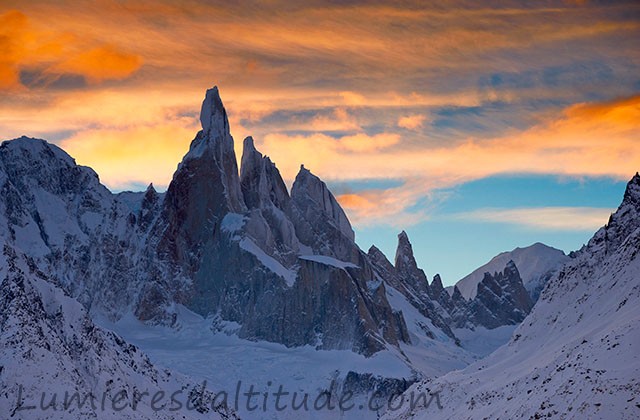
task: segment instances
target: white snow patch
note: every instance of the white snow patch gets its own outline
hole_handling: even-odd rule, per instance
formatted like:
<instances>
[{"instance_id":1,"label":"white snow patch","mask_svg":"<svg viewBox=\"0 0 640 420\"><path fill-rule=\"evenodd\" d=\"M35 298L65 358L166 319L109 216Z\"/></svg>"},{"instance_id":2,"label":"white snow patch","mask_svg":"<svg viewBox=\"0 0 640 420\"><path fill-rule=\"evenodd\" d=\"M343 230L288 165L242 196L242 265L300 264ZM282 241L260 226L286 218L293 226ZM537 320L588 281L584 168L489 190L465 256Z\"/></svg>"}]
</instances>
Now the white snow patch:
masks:
<instances>
[{"instance_id":1,"label":"white snow patch","mask_svg":"<svg viewBox=\"0 0 640 420\"><path fill-rule=\"evenodd\" d=\"M227 213L224 217L221 223L221 228L224 232L231 233L235 233L241 230L246 222L247 218L244 215L236 213Z\"/></svg>"},{"instance_id":2,"label":"white snow patch","mask_svg":"<svg viewBox=\"0 0 640 420\"><path fill-rule=\"evenodd\" d=\"M297 273L296 271L285 268L282 264L272 257L267 254L249 238L242 238L239 243L240 247L256 256L263 265L270 270L283 278L286 282L288 286L292 286L296 282Z\"/></svg>"},{"instance_id":3,"label":"white snow patch","mask_svg":"<svg viewBox=\"0 0 640 420\"><path fill-rule=\"evenodd\" d=\"M302 255L298 258L305 260L316 262L323 264L332 266L343 269L350 268L359 268L359 266L349 262L342 261L332 257L321 255Z\"/></svg>"},{"instance_id":4,"label":"white snow patch","mask_svg":"<svg viewBox=\"0 0 640 420\"><path fill-rule=\"evenodd\" d=\"M487 329L481 326L476 328L475 331L468 329L454 329L453 332L460 340L462 347L480 357L485 357L504 344L508 342L518 325L505 325L492 329Z\"/></svg>"}]
</instances>

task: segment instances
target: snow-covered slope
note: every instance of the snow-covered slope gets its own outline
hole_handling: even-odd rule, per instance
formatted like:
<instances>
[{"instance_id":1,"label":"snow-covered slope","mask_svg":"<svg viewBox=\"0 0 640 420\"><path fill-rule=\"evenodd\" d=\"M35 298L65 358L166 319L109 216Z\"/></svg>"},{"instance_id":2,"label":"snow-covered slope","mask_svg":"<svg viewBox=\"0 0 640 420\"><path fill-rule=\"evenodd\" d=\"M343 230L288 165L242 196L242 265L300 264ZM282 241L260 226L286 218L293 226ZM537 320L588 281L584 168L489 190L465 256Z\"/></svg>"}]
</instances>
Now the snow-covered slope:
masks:
<instances>
[{"instance_id":1,"label":"snow-covered slope","mask_svg":"<svg viewBox=\"0 0 640 420\"><path fill-rule=\"evenodd\" d=\"M476 296L477 286L487 272L491 274L502 271L509 261L513 261L517 267L525 287L534 301L538 299L539 294L547 280L565 263L570 259L564 252L541 243L536 243L530 246L522 248L516 248L512 251L500 253L488 262L460 280L456 284L465 299L470 300ZM449 287L449 292L453 293L453 288Z\"/></svg>"},{"instance_id":2,"label":"snow-covered slope","mask_svg":"<svg viewBox=\"0 0 640 420\"><path fill-rule=\"evenodd\" d=\"M640 414L640 285L640 175L636 175L629 183L622 203L607 225L599 230L582 250L551 278L530 314L515 331L509 343L485 358L460 371L452 372L435 380L414 385L404 395L423 391L438 394L442 409L435 402L428 407L405 408L387 414L387 418L449 419L502 418L539 418L550 417L565 418L636 419Z\"/></svg>"},{"instance_id":3,"label":"snow-covered slope","mask_svg":"<svg viewBox=\"0 0 640 420\"><path fill-rule=\"evenodd\" d=\"M239 405L238 413L242 418L257 419L328 419L341 418L338 410L313 410L314 401L323 391L332 389L334 403L350 386L354 391L353 401L357 409L342 414L343 418L356 419L371 419L377 416L368 409L359 410L356 405L365 404L372 390L388 393L402 391L416 379L419 371L421 377L435 377L451 370L466 366L472 359L463 349L449 346L444 343L434 343L422 333L422 337L411 336L416 344L402 348L417 365L410 366L403 355L396 350L381 351L369 357L346 350L318 350L312 346L288 348L280 344L262 341L250 342L239 338L233 333L239 325L215 319L208 318L204 318L180 306L175 328L146 325L133 317L126 317L114 323L105 320L102 325L117 332L127 340L145 351L156 366L168 366L201 382L206 380L208 389L234 394L239 382L244 393L253 385L258 392L275 392L281 384L285 392L309 395L310 410L291 410L291 394L282 400L288 409L276 412L273 398L269 397L267 410L248 411L244 397ZM408 319L424 320L414 308Z\"/></svg>"},{"instance_id":4,"label":"snow-covered slope","mask_svg":"<svg viewBox=\"0 0 640 420\"><path fill-rule=\"evenodd\" d=\"M181 375L157 369L141 351L115 334L95 326L82 305L67 295L36 267L33 261L5 245L0 260L0 403L0 412L3 418L48 419L90 418L105 419L119 418L126 419L154 418L158 419L189 418L235 418L234 414L221 407L213 407L205 402L213 397L210 392L200 390L198 383ZM152 403L151 397L161 393L163 397ZM190 411L187 404L193 407Z\"/></svg>"}]
</instances>

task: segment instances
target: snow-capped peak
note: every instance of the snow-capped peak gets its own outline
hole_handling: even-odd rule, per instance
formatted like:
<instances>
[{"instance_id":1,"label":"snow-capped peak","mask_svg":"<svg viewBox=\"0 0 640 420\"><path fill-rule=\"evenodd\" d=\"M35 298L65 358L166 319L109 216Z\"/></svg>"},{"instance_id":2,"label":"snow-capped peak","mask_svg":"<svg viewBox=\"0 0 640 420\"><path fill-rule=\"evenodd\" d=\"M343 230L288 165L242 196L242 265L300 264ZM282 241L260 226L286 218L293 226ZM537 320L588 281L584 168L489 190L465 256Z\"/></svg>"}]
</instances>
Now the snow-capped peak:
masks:
<instances>
[{"instance_id":1,"label":"snow-capped peak","mask_svg":"<svg viewBox=\"0 0 640 420\"><path fill-rule=\"evenodd\" d=\"M57 146L40 139L23 136L15 139L4 141L0 147L12 153L28 154L35 157L40 154L45 153L50 156L63 161L69 165L75 165L75 160L64 151Z\"/></svg>"},{"instance_id":2,"label":"snow-capped peak","mask_svg":"<svg viewBox=\"0 0 640 420\"><path fill-rule=\"evenodd\" d=\"M547 280L565 263L570 259L563 251L548 246L538 242L527 247L517 248L511 251L498 254L487 263L478 268L460 280L456 283L462 295L468 300L475 298L478 284L482 281L485 272L494 273L502 270L509 261L513 261L517 267L525 287L534 301L537 299Z\"/></svg>"}]
</instances>

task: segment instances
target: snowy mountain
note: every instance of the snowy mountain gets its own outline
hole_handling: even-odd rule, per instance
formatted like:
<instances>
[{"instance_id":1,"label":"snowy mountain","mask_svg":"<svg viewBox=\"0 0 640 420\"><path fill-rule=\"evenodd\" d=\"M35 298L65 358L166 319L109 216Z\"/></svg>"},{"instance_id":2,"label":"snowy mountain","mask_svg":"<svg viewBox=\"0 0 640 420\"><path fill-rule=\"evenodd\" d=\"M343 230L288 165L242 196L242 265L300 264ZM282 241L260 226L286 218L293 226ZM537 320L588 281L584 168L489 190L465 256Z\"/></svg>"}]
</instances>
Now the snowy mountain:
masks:
<instances>
[{"instance_id":1,"label":"snowy mountain","mask_svg":"<svg viewBox=\"0 0 640 420\"><path fill-rule=\"evenodd\" d=\"M560 267L570 259L563 251L548 246L541 243L536 243L530 246L522 248L516 248L511 251L501 253L457 282L456 285L464 298L470 300L476 296L478 284L483 280L485 273L493 273L502 271L509 261L513 261L518 269L524 285L534 302L538 299L539 294L548 280ZM453 287L449 287L449 292L453 294Z\"/></svg>"},{"instance_id":2,"label":"snowy mountain","mask_svg":"<svg viewBox=\"0 0 640 420\"><path fill-rule=\"evenodd\" d=\"M221 390L237 379L263 384L278 380L293 389L323 393L334 384L342 391L354 391L362 401L366 392L378 391L380 398L403 391L412 383L463 368L500 345L533 306L520 274L520 260L531 285L553 270L546 251L526 251L526 259L491 263L488 273L475 283L477 295L467 300L457 287L450 297L437 274L431 284L416 262L408 235L401 231L393 264L374 246L366 254L358 247L349 219L325 183L302 165L289 192L275 164L256 149L252 137L245 138L239 171L228 119L217 88L207 90L201 109L201 126L165 193L158 193L151 184L144 192L110 193L92 169L80 166L60 148L41 140L24 137L0 144L0 239L5 251L2 267L2 330L0 372L2 407L10 407L19 388L19 366L24 364L31 380L23 390L37 395L38 386L112 394L120 386L129 397L139 390L183 389L200 409L188 415L234 416L205 402L212 394L195 386L203 381ZM239 407L240 414L255 418L270 418L268 414L258 415ZM301 418L299 413L289 412L280 418ZM142 417L163 418L146 410ZM372 413L364 411L359 418L370 418ZM140 346L140 351L120 337ZM118 383L108 381L115 374Z\"/></svg>"},{"instance_id":3,"label":"snowy mountain","mask_svg":"<svg viewBox=\"0 0 640 420\"><path fill-rule=\"evenodd\" d=\"M38 269L33 260L21 254L8 245L4 245L3 253L0 257L0 372L0 410L7 418L52 419L87 418L109 419L113 418L134 419L144 418L173 419L177 410L185 418L235 418L234 414L223 407L208 402L212 397L211 393L201 389L200 384L182 376L156 368L141 351L112 332L103 330L95 325L82 305L67 295L44 273ZM163 396L153 403L150 396ZM167 392L174 396L173 400L168 399Z\"/></svg>"},{"instance_id":4,"label":"snowy mountain","mask_svg":"<svg viewBox=\"0 0 640 420\"><path fill-rule=\"evenodd\" d=\"M61 149L44 141L25 137L1 143L0 151L0 237L9 250L29 262L30 272L23 268L3 284L3 290L22 290L13 278L23 278L25 301L39 302L48 298L32 290L50 288L57 299L66 302L57 317L65 319L64 331L49 326L46 335L63 343L54 346L31 334L22 342L53 348L52 358L60 351L61 362L32 360L30 376L66 378L62 384L51 380L52 386L89 383L101 392L101 372L118 374L129 387L129 373L100 368L100 363L135 365L116 348L110 351L116 360L91 353L93 346L117 347L122 340L102 345L89 336L75 359L67 360L75 330L94 322L117 329L124 321L134 319L143 328L176 330L185 328L184 314L207 325L215 346L220 335L231 334L250 349L255 344L279 349L271 356L275 367L286 366L291 357L310 351L351 353L364 361L353 367L333 362L318 367L306 380L326 387L333 381L360 393L373 388L395 393L422 377L435 376L469 364L475 357L460 347L458 340L442 317L446 312L432 299L425 274L417 267L407 236L400 236L397 259L388 276L355 243L354 233L342 208L323 181L302 166L289 194L276 166L256 149L251 138L244 139L241 169L238 173L228 119L216 88L207 91L201 114L202 131L198 132L166 192L160 195L151 184L145 192L112 194L90 168L79 166ZM18 325L31 325L50 316L17 309L19 292L6 294L7 311ZM141 341L153 359L145 374L155 379L166 360L166 350L160 358L154 345ZM16 341L3 337L3 361L18 367ZM15 377L4 382L9 400L15 396ZM374 359L403 368L377 369ZM79 370L77 357L98 367ZM194 369L180 369L189 376ZM80 318L72 314L87 311Z\"/></svg>"},{"instance_id":5,"label":"snowy mountain","mask_svg":"<svg viewBox=\"0 0 640 420\"><path fill-rule=\"evenodd\" d=\"M569 418L636 419L640 412L640 357L637 350L640 340L640 175L636 174L629 183L620 206L610 219L576 255L549 280L533 310L515 331L509 342L487 357L462 370L453 372L433 380L414 385L405 394L424 392L438 396L440 407L436 403L387 413L387 418L462 418L535 418L552 417Z\"/></svg>"},{"instance_id":6,"label":"snowy mountain","mask_svg":"<svg viewBox=\"0 0 640 420\"><path fill-rule=\"evenodd\" d=\"M208 91L202 107L203 130L198 133L168 187L158 219L150 231L148 245L157 250L157 259L168 269L146 284L140 298L137 314L157 323L173 319L173 304L178 303L203 316L218 315L224 320L240 324L238 335L243 338L281 343L290 347L312 345L322 349L346 349L369 355L406 340L405 326L402 317L394 312L385 297L383 283L376 283L366 255L355 244L353 231L343 211L324 183L302 166L289 195L275 165L255 149L252 139L245 139L240 177L238 173L226 112L219 97L218 89Z\"/></svg>"}]
</instances>

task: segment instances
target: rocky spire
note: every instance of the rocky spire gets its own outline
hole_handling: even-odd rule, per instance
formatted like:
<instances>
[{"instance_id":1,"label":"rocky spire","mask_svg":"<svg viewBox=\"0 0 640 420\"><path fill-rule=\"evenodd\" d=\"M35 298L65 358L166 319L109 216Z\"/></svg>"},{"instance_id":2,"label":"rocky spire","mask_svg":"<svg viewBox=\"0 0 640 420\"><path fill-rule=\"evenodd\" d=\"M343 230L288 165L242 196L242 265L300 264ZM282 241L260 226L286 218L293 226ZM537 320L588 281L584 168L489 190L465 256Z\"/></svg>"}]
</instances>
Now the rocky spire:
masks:
<instances>
[{"instance_id":1,"label":"rocky spire","mask_svg":"<svg viewBox=\"0 0 640 420\"><path fill-rule=\"evenodd\" d=\"M207 133L213 128L218 131L229 131L229 127L227 115L219 94L218 86L214 86L213 88L207 90L206 93L205 98L202 104L200 118L202 128L205 133Z\"/></svg>"},{"instance_id":2,"label":"rocky spire","mask_svg":"<svg viewBox=\"0 0 640 420\"><path fill-rule=\"evenodd\" d=\"M153 183L150 183L145 191L144 198L143 196L143 201L152 202L153 202L157 201L158 195L153 185Z\"/></svg>"},{"instance_id":3,"label":"rocky spire","mask_svg":"<svg viewBox=\"0 0 640 420\"><path fill-rule=\"evenodd\" d=\"M417 264L414 257L412 246L404 229L398 236L398 243L396 251L395 260L395 268L402 272L415 271L418 269Z\"/></svg>"},{"instance_id":4,"label":"rocky spire","mask_svg":"<svg viewBox=\"0 0 640 420\"><path fill-rule=\"evenodd\" d=\"M219 177L223 185L230 210L237 212L244 210L245 206L240 187L238 170L234 147L234 141L230 133L228 118L217 87L207 90L205 97L202 104L200 118L202 129L191 143L190 148L178 168L178 173L187 162L193 160L200 161L197 165L201 171L216 171L215 178Z\"/></svg>"},{"instance_id":5,"label":"rocky spire","mask_svg":"<svg viewBox=\"0 0 640 420\"><path fill-rule=\"evenodd\" d=\"M325 213L342 234L352 241L355 241L355 234L345 213L333 195L329 190L324 182L314 175L301 164L300 170L294 182L291 192L291 197L298 207L307 217L309 212L318 209Z\"/></svg>"},{"instance_id":6,"label":"rocky spire","mask_svg":"<svg viewBox=\"0 0 640 420\"><path fill-rule=\"evenodd\" d=\"M418 267L414 255L411 243L405 231L402 231L398 236L398 244L395 257L395 267L401 280L408 282L416 290L430 294L427 278L423 270Z\"/></svg>"},{"instance_id":7,"label":"rocky spire","mask_svg":"<svg viewBox=\"0 0 640 420\"><path fill-rule=\"evenodd\" d=\"M618 208L610 217L606 225L596 232L587 245L588 251L595 257L599 255L607 255L617 251L617 249L630 234L640 227L640 174L636 173L627 184L622 202ZM585 251L583 248L579 253Z\"/></svg>"},{"instance_id":8,"label":"rocky spire","mask_svg":"<svg viewBox=\"0 0 640 420\"><path fill-rule=\"evenodd\" d=\"M640 175L637 171L636 173L628 183L626 187L621 207L626 204L630 205L634 205L636 208L640 208Z\"/></svg>"},{"instance_id":9,"label":"rocky spire","mask_svg":"<svg viewBox=\"0 0 640 420\"><path fill-rule=\"evenodd\" d=\"M395 276L395 269L387 258L381 250L374 245L372 245L368 251L368 255L371 261L376 267L384 272L383 278L387 278Z\"/></svg>"},{"instance_id":10,"label":"rocky spire","mask_svg":"<svg viewBox=\"0 0 640 420\"><path fill-rule=\"evenodd\" d=\"M241 173L240 177L241 187L245 202L248 208L262 208L270 203L284 211L287 207L290 199L284 182L279 171L273 162L267 156L263 156L255 147L253 137L246 137L243 143L243 153L241 163Z\"/></svg>"},{"instance_id":11,"label":"rocky spire","mask_svg":"<svg viewBox=\"0 0 640 420\"><path fill-rule=\"evenodd\" d=\"M186 266L187 271L194 271L199 263L195 257L199 252L199 247L212 240L219 231L219 226L227 213L243 213L247 209L242 195L234 148L226 113L219 96L218 88L208 89L202 105L201 117L202 130L198 132L190 147L174 175L164 198L162 216L158 223L158 231L162 236L159 242L159 251L174 262Z\"/></svg>"},{"instance_id":12,"label":"rocky spire","mask_svg":"<svg viewBox=\"0 0 640 420\"><path fill-rule=\"evenodd\" d=\"M432 282L430 286L431 287L432 295L436 297L439 297L444 291L444 289L441 278L439 274L436 274L434 277Z\"/></svg>"},{"instance_id":13,"label":"rocky spire","mask_svg":"<svg viewBox=\"0 0 640 420\"><path fill-rule=\"evenodd\" d=\"M476 297L470 303L469 318L478 325L482 325L490 329L505 325L512 325L521 322L531 310L533 303L523 284L517 268L513 261L509 261L502 272L491 274L486 272L482 281L478 284Z\"/></svg>"}]
</instances>

